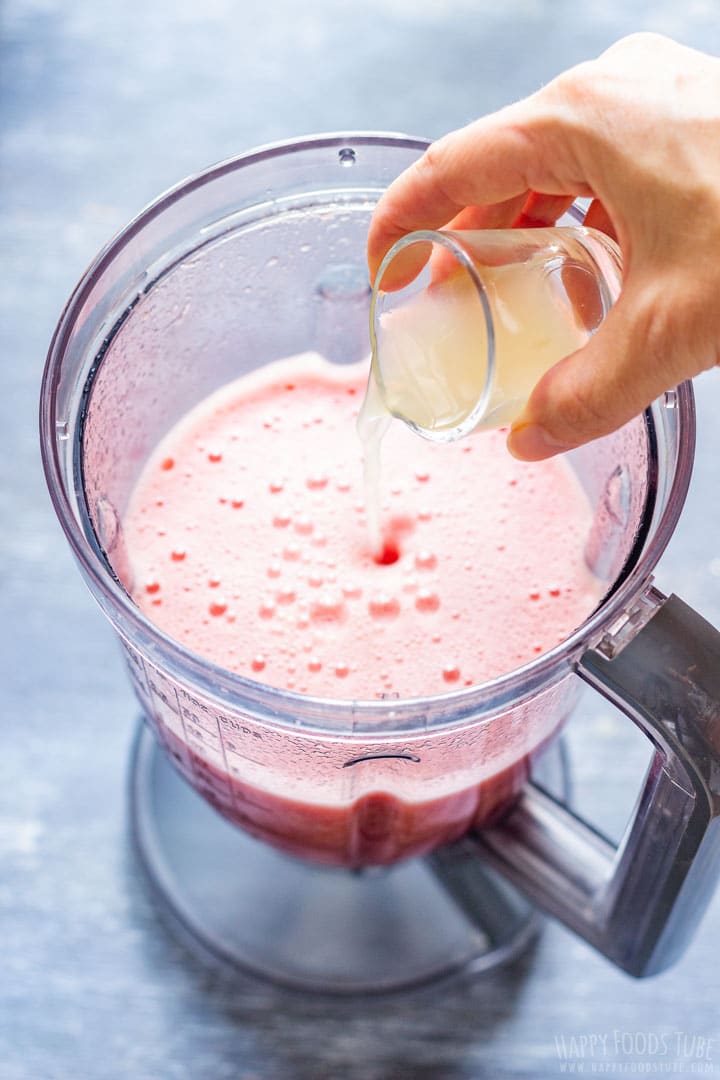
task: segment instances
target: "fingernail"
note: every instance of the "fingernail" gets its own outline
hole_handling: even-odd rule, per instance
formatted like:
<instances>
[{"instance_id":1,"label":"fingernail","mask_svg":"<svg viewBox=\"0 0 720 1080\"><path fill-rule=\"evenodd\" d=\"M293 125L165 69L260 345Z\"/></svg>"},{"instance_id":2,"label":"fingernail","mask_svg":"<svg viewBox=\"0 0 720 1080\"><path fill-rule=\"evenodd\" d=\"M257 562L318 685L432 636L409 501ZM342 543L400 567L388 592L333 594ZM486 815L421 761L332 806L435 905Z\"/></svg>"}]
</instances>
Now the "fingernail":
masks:
<instances>
[{"instance_id":1,"label":"fingernail","mask_svg":"<svg viewBox=\"0 0 720 1080\"><path fill-rule=\"evenodd\" d=\"M541 460L571 449L573 445L553 438L542 426L531 423L525 423L512 428L507 440L507 446L510 453L517 459L528 461Z\"/></svg>"}]
</instances>

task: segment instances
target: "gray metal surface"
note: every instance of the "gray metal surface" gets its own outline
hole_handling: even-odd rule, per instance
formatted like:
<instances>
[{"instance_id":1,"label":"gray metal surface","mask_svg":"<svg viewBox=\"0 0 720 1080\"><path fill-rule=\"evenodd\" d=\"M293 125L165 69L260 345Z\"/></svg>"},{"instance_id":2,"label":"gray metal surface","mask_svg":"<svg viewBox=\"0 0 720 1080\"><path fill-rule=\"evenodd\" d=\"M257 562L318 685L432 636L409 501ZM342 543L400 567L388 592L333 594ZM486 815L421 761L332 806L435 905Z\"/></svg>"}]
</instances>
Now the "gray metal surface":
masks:
<instances>
[{"instance_id":1,"label":"gray metal surface","mask_svg":"<svg viewBox=\"0 0 720 1080\"><path fill-rule=\"evenodd\" d=\"M557 1077L565 1055L585 1070L665 1072L720 1076L720 981L715 953L720 927L720 896L716 896L691 947L675 969L646 983L630 980L557 925L549 925L536 948L511 967L473 982L414 997L355 1004L288 996L256 983L229 985L210 977L175 944L160 925L128 847L124 770L136 711L112 634L87 596L48 505L37 452L36 401L45 350L60 309L81 271L103 242L149 199L181 177L211 162L263 142L318 130L380 128L434 135L531 90L563 67L594 54L631 29L654 28L720 53L720 24L714 2L552 3L548 0L446 0L371 0L363 5L323 0L305 6L284 0L262 6L228 0L99 4L83 0L6 0L0 9L1 169L0 341L2 348L0 496L0 1080L176 1080L224 1080L459 1078ZM698 460L686 513L658 573L659 587L678 594L720 626L720 513L716 479L720 448L720 379L714 371L698 381ZM600 697L590 695L569 730L577 809L617 838L629 813L646 758L639 736Z\"/></svg>"}]
</instances>

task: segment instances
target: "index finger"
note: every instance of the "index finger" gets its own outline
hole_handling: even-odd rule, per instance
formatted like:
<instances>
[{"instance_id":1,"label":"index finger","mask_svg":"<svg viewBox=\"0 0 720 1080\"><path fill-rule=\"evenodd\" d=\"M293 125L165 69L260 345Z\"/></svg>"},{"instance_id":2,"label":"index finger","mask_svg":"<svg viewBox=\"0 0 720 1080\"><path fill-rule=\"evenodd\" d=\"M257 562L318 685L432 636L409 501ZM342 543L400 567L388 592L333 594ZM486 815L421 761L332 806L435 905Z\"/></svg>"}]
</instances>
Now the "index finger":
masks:
<instances>
[{"instance_id":1,"label":"index finger","mask_svg":"<svg viewBox=\"0 0 720 1080\"><path fill-rule=\"evenodd\" d=\"M467 206L492 205L517 197L530 190L548 195L589 194L589 187L577 178L569 162L563 162L562 148L556 144L557 125L548 114L538 109L533 96L474 122L444 137L431 145L421 158L395 180L380 199L373 214L368 237L368 262L372 280L388 248L404 235L419 228L438 228L446 224Z\"/></svg>"}]
</instances>

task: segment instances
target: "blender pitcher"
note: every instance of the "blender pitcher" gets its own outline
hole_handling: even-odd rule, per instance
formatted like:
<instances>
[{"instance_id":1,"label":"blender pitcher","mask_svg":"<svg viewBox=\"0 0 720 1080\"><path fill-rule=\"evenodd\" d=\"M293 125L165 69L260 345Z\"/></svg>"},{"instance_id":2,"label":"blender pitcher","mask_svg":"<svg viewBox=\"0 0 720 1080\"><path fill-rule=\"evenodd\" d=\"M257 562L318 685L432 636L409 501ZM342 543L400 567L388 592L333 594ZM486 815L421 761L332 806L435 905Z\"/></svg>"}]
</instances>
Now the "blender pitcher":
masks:
<instances>
[{"instance_id":1,"label":"blender pitcher","mask_svg":"<svg viewBox=\"0 0 720 1080\"><path fill-rule=\"evenodd\" d=\"M199 400L241 374L283 356L314 349L335 363L353 362L366 356L369 296L363 245L373 207L388 183L422 153L427 142L396 135L344 134L274 145L220 164L169 191L136 218L95 260L70 299L53 338L42 388L41 425L43 460L55 508L87 584L120 638L146 723L138 735L132 769L134 829L144 863L180 929L225 961L293 985L352 991L409 985L466 965L489 966L524 944L534 926L533 905L555 915L625 970L639 976L662 970L678 956L710 896L720 864L719 636L677 598L666 599L652 585L651 574L676 525L689 481L694 443L692 389L684 384L623 429L568 456L595 512L585 559L607 588L597 610L559 646L516 670L484 684L426 699L356 701L321 699L273 688L217 667L159 631L131 602L122 524L129 496L146 458L163 435ZM656 750L632 819L618 850L564 806L556 736L572 708L581 680L591 683L642 728ZM557 799L527 780L543 768Z\"/></svg>"}]
</instances>

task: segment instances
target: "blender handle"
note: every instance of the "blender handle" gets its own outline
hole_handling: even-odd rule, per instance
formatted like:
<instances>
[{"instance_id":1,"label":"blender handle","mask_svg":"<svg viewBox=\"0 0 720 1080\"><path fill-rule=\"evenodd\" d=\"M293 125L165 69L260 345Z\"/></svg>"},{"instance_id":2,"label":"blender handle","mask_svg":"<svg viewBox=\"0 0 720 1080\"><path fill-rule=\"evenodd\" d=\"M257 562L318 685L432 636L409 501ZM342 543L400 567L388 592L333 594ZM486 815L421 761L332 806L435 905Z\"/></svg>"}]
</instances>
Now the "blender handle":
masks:
<instances>
[{"instance_id":1,"label":"blender handle","mask_svg":"<svg viewBox=\"0 0 720 1080\"><path fill-rule=\"evenodd\" d=\"M531 783L500 823L431 855L435 872L467 916L481 910L481 898L472 896L480 887L471 865L478 854L529 897L540 908L566 925L626 972L639 977L663 971L682 954L709 901L720 872L720 633L684 602L650 587L619 628L581 656L575 668L581 677L627 714L653 744L655 751L631 819L618 848L558 801Z\"/></svg>"}]
</instances>

